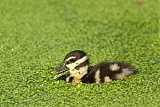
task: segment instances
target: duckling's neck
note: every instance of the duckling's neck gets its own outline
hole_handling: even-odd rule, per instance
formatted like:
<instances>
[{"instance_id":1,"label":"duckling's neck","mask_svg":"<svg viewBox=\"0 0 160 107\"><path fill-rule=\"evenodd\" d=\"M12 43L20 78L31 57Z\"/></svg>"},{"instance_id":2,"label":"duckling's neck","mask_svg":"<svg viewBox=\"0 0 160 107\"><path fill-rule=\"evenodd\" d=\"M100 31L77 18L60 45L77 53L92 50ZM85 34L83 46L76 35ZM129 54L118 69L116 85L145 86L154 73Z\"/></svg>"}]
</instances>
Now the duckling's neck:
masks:
<instances>
[{"instance_id":1,"label":"duckling's neck","mask_svg":"<svg viewBox=\"0 0 160 107\"><path fill-rule=\"evenodd\" d=\"M88 72L88 65L78 68L74 69L75 70L70 71L70 75L72 78L72 76L76 79L82 80L80 79L85 76Z\"/></svg>"}]
</instances>

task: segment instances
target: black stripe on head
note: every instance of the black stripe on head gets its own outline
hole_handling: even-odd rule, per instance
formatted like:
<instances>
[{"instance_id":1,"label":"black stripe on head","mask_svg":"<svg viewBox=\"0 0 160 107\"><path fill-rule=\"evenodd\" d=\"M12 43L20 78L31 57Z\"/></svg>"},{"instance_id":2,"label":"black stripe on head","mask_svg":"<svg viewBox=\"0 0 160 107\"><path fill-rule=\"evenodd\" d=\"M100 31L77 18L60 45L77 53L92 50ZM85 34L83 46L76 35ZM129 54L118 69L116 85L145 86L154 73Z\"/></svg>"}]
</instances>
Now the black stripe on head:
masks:
<instances>
[{"instance_id":1,"label":"black stripe on head","mask_svg":"<svg viewBox=\"0 0 160 107\"><path fill-rule=\"evenodd\" d=\"M87 60L81 63L77 66L74 68L78 70L79 69L82 67L85 67L83 66L89 65L89 59L87 59Z\"/></svg>"},{"instance_id":2,"label":"black stripe on head","mask_svg":"<svg viewBox=\"0 0 160 107\"><path fill-rule=\"evenodd\" d=\"M76 60L75 58L72 58L68 61L66 61L66 64L74 63Z\"/></svg>"}]
</instances>

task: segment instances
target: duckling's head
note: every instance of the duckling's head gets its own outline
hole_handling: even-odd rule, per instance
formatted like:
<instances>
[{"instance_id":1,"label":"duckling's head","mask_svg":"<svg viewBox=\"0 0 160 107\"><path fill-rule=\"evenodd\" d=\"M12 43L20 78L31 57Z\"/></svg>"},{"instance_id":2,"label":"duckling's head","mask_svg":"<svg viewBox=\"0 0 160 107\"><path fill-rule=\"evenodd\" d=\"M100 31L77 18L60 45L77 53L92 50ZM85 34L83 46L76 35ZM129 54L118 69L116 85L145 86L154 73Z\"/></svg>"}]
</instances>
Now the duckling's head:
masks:
<instances>
[{"instance_id":1,"label":"duckling's head","mask_svg":"<svg viewBox=\"0 0 160 107\"><path fill-rule=\"evenodd\" d=\"M84 51L79 50L75 50L71 52L66 55L64 59L63 64L61 64L60 70L61 68L60 73L55 77L59 77L57 76L62 74L62 73L66 74L63 72L69 71L70 76L72 76L77 79L81 79L82 77L88 73L89 60L88 57Z\"/></svg>"},{"instance_id":2,"label":"duckling's head","mask_svg":"<svg viewBox=\"0 0 160 107\"><path fill-rule=\"evenodd\" d=\"M69 70L70 74L70 76L74 76L75 78L80 79L85 75L88 73L88 69L89 61L88 57L85 52L84 52L80 50L77 50L73 51L69 53L65 56L64 61L66 66Z\"/></svg>"}]
</instances>

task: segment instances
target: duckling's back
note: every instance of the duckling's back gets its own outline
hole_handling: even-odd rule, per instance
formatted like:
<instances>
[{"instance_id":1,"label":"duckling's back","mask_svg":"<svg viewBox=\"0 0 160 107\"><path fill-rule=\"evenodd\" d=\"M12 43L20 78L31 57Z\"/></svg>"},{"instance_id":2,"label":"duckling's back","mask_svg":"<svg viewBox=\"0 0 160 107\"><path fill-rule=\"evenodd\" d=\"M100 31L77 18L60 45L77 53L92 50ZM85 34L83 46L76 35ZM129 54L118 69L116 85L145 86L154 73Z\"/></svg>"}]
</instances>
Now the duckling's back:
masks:
<instances>
[{"instance_id":1,"label":"duckling's back","mask_svg":"<svg viewBox=\"0 0 160 107\"><path fill-rule=\"evenodd\" d=\"M113 62L103 62L101 63L96 65L92 67L92 68L85 77L82 78L82 82L89 83L97 83L108 82L119 79L123 78L123 77L131 75L136 73L137 71L137 69L130 64L129 63Z\"/></svg>"}]
</instances>

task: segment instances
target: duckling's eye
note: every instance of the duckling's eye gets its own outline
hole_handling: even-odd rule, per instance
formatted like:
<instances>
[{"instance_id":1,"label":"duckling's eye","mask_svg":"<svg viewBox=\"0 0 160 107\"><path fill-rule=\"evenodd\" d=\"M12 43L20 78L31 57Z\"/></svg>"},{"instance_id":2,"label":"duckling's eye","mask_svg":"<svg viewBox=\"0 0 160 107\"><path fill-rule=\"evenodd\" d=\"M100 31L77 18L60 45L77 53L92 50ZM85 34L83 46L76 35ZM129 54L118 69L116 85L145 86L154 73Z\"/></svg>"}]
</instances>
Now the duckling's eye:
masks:
<instances>
[{"instance_id":1,"label":"duckling's eye","mask_svg":"<svg viewBox=\"0 0 160 107\"><path fill-rule=\"evenodd\" d=\"M76 60L72 58L71 60L70 58L70 60L66 62L66 64L70 64L75 62Z\"/></svg>"},{"instance_id":2,"label":"duckling's eye","mask_svg":"<svg viewBox=\"0 0 160 107\"><path fill-rule=\"evenodd\" d=\"M76 60L72 58L73 59L68 60L72 63L76 61Z\"/></svg>"}]
</instances>

